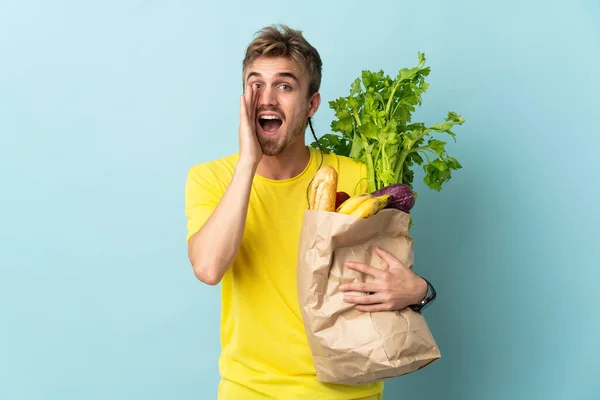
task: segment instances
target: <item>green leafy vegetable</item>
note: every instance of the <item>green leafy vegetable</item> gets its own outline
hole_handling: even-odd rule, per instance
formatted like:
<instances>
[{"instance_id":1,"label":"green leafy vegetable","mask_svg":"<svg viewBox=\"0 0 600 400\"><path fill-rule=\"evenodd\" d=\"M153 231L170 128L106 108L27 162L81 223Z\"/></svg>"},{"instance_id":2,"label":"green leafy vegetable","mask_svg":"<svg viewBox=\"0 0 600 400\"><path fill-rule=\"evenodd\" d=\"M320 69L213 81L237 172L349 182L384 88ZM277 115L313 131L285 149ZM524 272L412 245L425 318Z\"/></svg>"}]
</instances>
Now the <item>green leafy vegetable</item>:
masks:
<instances>
[{"instance_id":1,"label":"green leafy vegetable","mask_svg":"<svg viewBox=\"0 0 600 400\"><path fill-rule=\"evenodd\" d=\"M418 52L418 65L412 68L401 68L393 79L382 71L374 72L366 70L352 83L349 95L329 102L329 106L335 111L335 119L331 124L332 133L323 135L319 142L326 152L347 156L365 163L367 167L368 190L372 192L393 184L401 183L413 188L414 165L422 166L425 173L424 182L432 189L440 191L444 183L451 179L452 171L463 167L454 157L449 157L445 150L446 142L433 137L432 133L444 133L456 140L452 127L463 124L464 119L455 112L449 112L443 122L427 127L422 123L412 122L412 115L416 106L422 104L422 96L430 85L424 81L430 72L430 67L425 66L425 54ZM309 146L317 148L318 144L314 142Z\"/></svg>"}]
</instances>

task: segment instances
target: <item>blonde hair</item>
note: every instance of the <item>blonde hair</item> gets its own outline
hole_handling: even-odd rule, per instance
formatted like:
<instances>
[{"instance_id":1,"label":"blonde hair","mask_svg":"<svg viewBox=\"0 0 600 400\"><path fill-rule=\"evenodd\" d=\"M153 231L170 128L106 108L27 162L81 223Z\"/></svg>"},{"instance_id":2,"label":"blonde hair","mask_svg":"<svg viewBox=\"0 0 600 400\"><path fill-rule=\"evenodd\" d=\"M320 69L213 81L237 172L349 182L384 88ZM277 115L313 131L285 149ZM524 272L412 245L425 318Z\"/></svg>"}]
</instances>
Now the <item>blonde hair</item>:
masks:
<instances>
[{"instance_id":1,"label":"blonde hair","mask_svg":"<svg viewBox=\"0 0 600 400\"><path fill-rule=\"evenodd\" d=\"M258 31L252 42L247 46L245 56L243 62L243 82L247 67L259 57L288 57L307 72L309 81L308 96L309 96L319 91L322 73L322 62L318 52L303 36L302 32L280 24L265 27Z\"/></svg>"}]
</instances>

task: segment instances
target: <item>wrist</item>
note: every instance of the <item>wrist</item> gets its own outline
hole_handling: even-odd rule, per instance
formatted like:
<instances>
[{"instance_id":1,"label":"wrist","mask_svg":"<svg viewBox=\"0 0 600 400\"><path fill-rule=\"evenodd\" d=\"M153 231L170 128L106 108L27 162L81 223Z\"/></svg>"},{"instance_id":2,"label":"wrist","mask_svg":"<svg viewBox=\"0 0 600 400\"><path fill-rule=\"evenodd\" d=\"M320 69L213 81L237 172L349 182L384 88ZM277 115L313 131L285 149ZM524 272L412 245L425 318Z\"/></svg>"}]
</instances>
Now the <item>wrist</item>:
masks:
<instances>
[{"instance_id":1,"label":"wrist","mask_svg":"<svg viewBox=\"0 0 600 400\"><path fill-rule=\"evenodd\" d=\"M428 280L419 276L419 281L424 281L426 288L425 294L426 295L422 296L422 292L419 291L419 300L409 306L409 308L416 312L420 312L433 301L436 297L436 291ZM418 283L422 285L422 282Z\"/></svg>"},{"instance_id":2,"label":"wrist","mask_svg":"<svg viewBox=\"0 0 600 400\"><path fill-rule=\"evenodd\" d=\"M428 284L426 280L419 276L417 276L417 278L415 286L415 296L413 300L412 304L418 304L424 301L426 298L429 291Z\"/></svg>"},{"instance_id":3,"label":"wrist","mask_svg":"<svg viewBox=\"0 0 600 400\"><path fill-rule=\"evenodd\" d=\"M251 160L240 158L237 163L235 167L235 172L239 174L248 174L253 175L255 174L258 167L258 163Z\"/></svg>"}]
</instances>

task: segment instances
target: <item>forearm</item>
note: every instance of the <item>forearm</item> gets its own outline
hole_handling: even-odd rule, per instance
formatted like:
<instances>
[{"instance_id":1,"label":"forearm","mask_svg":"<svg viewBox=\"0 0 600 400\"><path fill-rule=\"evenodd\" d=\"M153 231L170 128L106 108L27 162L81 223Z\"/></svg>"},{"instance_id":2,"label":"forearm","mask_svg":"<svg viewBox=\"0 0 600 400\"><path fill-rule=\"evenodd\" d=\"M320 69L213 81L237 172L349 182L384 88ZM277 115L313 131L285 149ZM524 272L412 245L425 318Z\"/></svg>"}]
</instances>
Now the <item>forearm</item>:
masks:
<instances>
[{"instance_id":1,"label":"forearm","mask_svg":"<svg viewBox=\"0 0 600 400\"><path fill-rule=\"evenodd\" d=\"M188 254L196 277L203 282L212 285L218 284L233 262L239 249L245 226L249 201L253 178L257 168L251 164L239 162L236 166L232 179L222 198L212 214L200 230L191 237L188 246Z\"/></svg>"}]
</instances>

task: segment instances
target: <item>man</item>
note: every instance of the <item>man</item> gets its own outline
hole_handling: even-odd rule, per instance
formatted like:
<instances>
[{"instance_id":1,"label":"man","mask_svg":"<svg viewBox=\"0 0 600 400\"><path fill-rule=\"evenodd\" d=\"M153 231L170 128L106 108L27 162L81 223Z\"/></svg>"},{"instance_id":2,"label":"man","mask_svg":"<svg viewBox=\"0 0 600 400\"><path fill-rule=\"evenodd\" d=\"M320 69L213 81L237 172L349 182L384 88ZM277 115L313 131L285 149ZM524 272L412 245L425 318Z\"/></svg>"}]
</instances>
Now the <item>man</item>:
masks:
<instances>
[{"instance_id":1,"label":"man","mask_svg":"<svg viewBox=\"0 0 600 400\"><path fill-rule=\"evenodd\" d=\"M297 249L303 213L307 208L307 187L320 165L332 165L338 172L338 189L351 193L366 172L365 166L348 158L320 152L305 145L305 129L320 105L321 60L318 53L304 38L301 32L284 26L264 28L248 46L243 63L243 94L240 98L239 152L223 158L195 165L189 171L186 186L186 206L189 258L197 279L209 285L222 284L221 342L219 400L285 399L382 399L383 383L354 386L324 384L317 381L302 321L296 290L296 271ZM362 264L351 267L377 277L368 288L351 284L342 289L373 292L368 296L346 297L358 310L369 311L400 309L420 302L427 296L428 283L381 249L378 253L391 267L385 273Z\"/></svg>"}]
</instances>

